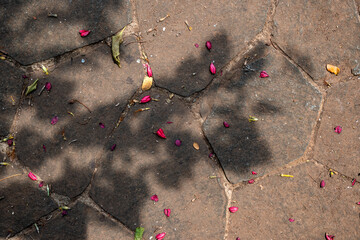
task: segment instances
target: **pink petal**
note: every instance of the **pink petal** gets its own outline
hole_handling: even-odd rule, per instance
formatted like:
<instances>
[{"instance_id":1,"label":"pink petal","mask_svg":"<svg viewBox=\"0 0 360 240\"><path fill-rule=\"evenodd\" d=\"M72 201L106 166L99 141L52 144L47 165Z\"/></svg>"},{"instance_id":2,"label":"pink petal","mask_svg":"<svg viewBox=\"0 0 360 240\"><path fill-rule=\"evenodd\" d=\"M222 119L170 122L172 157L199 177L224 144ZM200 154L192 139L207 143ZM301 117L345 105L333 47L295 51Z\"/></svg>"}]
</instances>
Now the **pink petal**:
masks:
<instances>
[{"instance_id":1,"label":"pink petal","mask_svg":"<svg viewBox=\"0 0 360 240\"><path fill-rule=\"evenodd\" d=\"M360 205L360 201L355 204Z\"/></svg>"},{"instance_id":2,"label":"pink petal","mask_svg":"<svg viewBox=\"0 0 360 240\"><path fill-rule=\"evenodd\" d=\"M296 219L289 218L289 222L294 222L295 220Z\"/></svg>"},{"instance_id":3,"label":"pink petal","mask_svg":"<svg viewBox=\"0 0 360 240\"><path fill-rule=\"evenodd\" d=\"M161 240L165 237L166 233L164 231L163 233L157 234L156 237L157 240Z\"/></svg>"},{"instance_id":4,"label":"pink petal","mask_svg":"<svg viewBox=\"0 0 360 240\"><path fill-rule=\"evenodd\" d=\"M153 75L151 68L148 64L147 67L147 71L148 77L152 77Z\"/></svg>"},{"instance_id":5,"label":"pink petal","mask_svg":"<svg viewBox=\"0 0 360 240\"><path fill-rule=\"evenodd\" d=\"M237 237L236 240L240 240L240 237Z\"/></svg>"},{"instance_id":6,"label":"pink petal","mask_svg":"<svg viewBox=\"0 0 360 240\"><path fill-rule=\"evenodd\" d=\"M36 181L37 179L37 178L31 171L30 173L29 171L28 176L31 180Z\"/></svg>"},{"instance_id":7,"label":"pink petal","mask_svg":"<svg viewBox=\"0 0 360 240\"><path fill-rule=\"evenodd\" d=\"M169 124L172 124L174 122L169 121L165 123Z\"/></svg>"},{"instance_id":8,"label":"pink petal","mask_svg":"<svg viewBox=\"0 0 360 240\"><path fill-rule=\"evenodd\" d=\"M89 30L79 30L79 32L81 36L81 37L85 37L92 31Z\"/></svg>"},{"instance_id":9,"label":"pink petal","mask_svg":"<svg viewBox=\"0 0 360 240\"><path fill-rule=\"evenodd\" d=\"M257 175L257 172L253 171L252 170L252 175Z\"/></svg>"},{"instance_id":10,"label":"pink petal","mask_svg":"<svg viewBox=\"0 0 360 240\"><path fill-rule=\"evenodd\" d=\"M323 188L325 187L325 181L323 179L320 184L320 187Z\"/></svg>"},{"instance_id":11,"label":"pink petal","mask_svg":"<svg viewBox=\"0 0 360 240\"><path fill-rule=\"evenodd\" d=\"M52 87L51 83L47 82L46 81L45 86L46 90L49 91L50 91Z\"/></svg>"},{"instance_id":12,"label":"pink petal","mask_svg":"<svg viewBox=\"0 0 360 240\"><path fill-rule=\"evenodd\" d=\"M326 240L334 240L335 236L326 234L326 236L325 234Z\"/></svg>"},{"instance_id":13,"label":"pink petal","mask_svg":"<svg viewBox=\"0 0 360 240\"><path fill-rule=\"evenodd\" d=\"M51 124L54 125L58 122L58 117L56 116L54 116L51 121Z\"/></svg>"},{"instance_id":14,"label":"pink petal","mask_svg":"<svg viewBox=\"0 0 360 240\"><path fill-rule=\"evenodd\" d=\"M175 139L175 145L177 146L181 146L181 142L182 144L181 140L177 139L176 141Z\"/></svg>"},{"instance_id":15,"label":"pink petal","mask_svg":"<svg viewBox=\"0 0 360 240\"><path fill-rule=\"evenodd\" d=\"M99 125L101 128L105 128L105 125L104 124L100 122Z\"/></svg>"},{"instance_id":16,"label":"pink petal","mask_svg":"<svg viewBox=\"0 0 360 240\"><path fill-rule=\"evenodd\" d=\"M44 182L42 180L39 184L39 188L42 188L44 184Z\"/></svg>"},{"instance_id":17,"label":"pink petal","mask_svg":"<svg viewBox=\"0 0 360 240\"><path fill-rule=\"evenodd\" d=\"M116 147L116 144L113 144L110 149L112 151L114 151Z\"/></svg>"},{"instance_id":18,"label":"pink petal","mask_svg":"<svg viewBox=\"0 0 360 240\"><path fill-rule=\"evenodd\" d=\"M152 197L151 195L151 200L152 200L156 202L160 201L159 200L157 195L153 195Z\"/></svg>"},{"instance_id":19,"label":"pink petal","mask_svg":"<svg viewBox=\"0 0 360 240\"><path fill-rule=\"evenodd\" d=\"M68 211L66 210L62 210L61 214L63 215L61 216L65 216L68 215Z\"/></svg>"},{"instance_id":20,"label":"pink petal","mask_svg":"<svg viewBox=\"0 0 360 240\"><path fill-rule=\"evenodd\" d=\"M229 211L232 213L236 213L234 212L238 211L238 207L236 207L232 206L234 207L229 207Z\"/></svg>"},{"instance_id":21,"label":"pink petal","mask_svg":"<svg viewBox=\"0 0 360 240\"><path fill-rule=\"evenodd\" d=\"M231 126L225 121L224 120L223 124L225 128L229 128Z\"/></svg>"},{"instance_id":22,"label":"pink petal","mask_svg":"<svg viewBox=\"0 0 360 240\"><path fill-rule=\"evenodd\" d=\"M163 130L160 128L159 128L156 133L159 137L166 139L166 137Z\"/></svg>"},{"instance_id":23,"label":"pink petal","mask_svg":"<svg viewBox=\"0 0 360 240\"><path fill-rule=\"evenodd\" d=\"M164 214L168 217L170 217L171 211L171 209L164 209Z\"/></svg>"},{"instance_id":24,"label":"pink petal","mask_svg":"<svg viewBox=\"0 0 360 240\"><path fill-rule=\"evenodd\" d=\"M199 44L195 43L194 45L197 49L199 46Z\"/></svg>"},{"instance_id":25,"label":"pink petal","mask_svg":"<svg viewBox=\"0 0 360 240\"><path fill-rule=\"evenodd\" d=\"M144 96L140 101L140 103L146 103L150 101L151 101L151 97L147 95L148 96Z\"/></svg>"},{"instance_id":26,"label":"pink petal","mask_svg":"<svg viewBox=\"0 0 360 240\"><path fill-rule=\"evenodd\" d=\"M207 49L210 51L212 47L212 45L210 41L207 41L206 44Z\"/></svg>"},{"instance_id":27,"label":"pink petal","mask_svg":"<svg viewBox=\"0 0 360 240\"><path fill-rule=\"evenodd\" d=\"M212 62L210 65L210 71L213 75L216 74L216 68L214 64Z\"/></svg>"},{"instance_id":28,"label":"pink petal","mask_svg":"<svg viewBox=\"0 0 360 240\"><path fill-rule=\"evenodd\" d=\"M334 129L336 133L340 134L342 131L342 127L340 126L336 126Z\"/></svg>"},{"instance_id":29,"label":"pink petal","mask_svg":"<svg viewBox=\"0 0 360 240\"><path fill-rule=\"evenodd\" d=\"M262 71L260 74L260 78L264 78L269 77L269 76L266 71Z\"/></svg>"},{"instance_id":30,"label":"pink petal","mask_svg":"<svg viewBox=\"0 0 360 240\"><path fill-rule=\"evenodd\" d=\"M250 179L248 182L249 184L253 184L255 182L254 179Z\"/></svg>"},{"instance_id":31,"label":"pink petal","mask_svg":"<svg viewBox=\"0 0 360 240\"><path fill-rule=\"evenodd\" d=\"M13 139L9 139L8 138L7 143L9 147L13 145Z\"/></svg>"},{"instance_id":32,"label":"pink petal","mask_svg":"<svg viewBox=\"0 0 360 240\"><path fill-rule=\"evenodd\" d=\"M354 186L356 182L356 179L353 179L352 184L352 186Z\"/></svg>"},{"instance_id":33,"label":"pink petal","mask_svg":"<svg viewBox=\"0 0 360 240\"><path fill-rule=\"evenodd\" d=\"M46 147L43 143L43 147L42 145L44 152L46 152Z\"/></svg>"},{"instance_id":34,"label":"pink petal","mask_svg":"<svg viewBox=\"0 0 360 240\"><path fill-rule=\"evenodd\" d=\"M223 70L220 71L220 76L224 75L223 74Z\"/></svg>"}]
</instances>

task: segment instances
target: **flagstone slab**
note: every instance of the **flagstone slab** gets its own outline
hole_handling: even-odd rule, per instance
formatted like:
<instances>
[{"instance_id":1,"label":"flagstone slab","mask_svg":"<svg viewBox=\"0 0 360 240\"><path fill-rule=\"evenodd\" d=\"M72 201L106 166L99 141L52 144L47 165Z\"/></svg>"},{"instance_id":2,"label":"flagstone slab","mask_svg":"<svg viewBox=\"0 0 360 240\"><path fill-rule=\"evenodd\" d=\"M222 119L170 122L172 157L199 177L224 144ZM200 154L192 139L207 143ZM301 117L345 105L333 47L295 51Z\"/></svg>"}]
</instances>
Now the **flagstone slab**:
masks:
<instances>
[{"instance_id":1,"label":"flagstone slab","mask_svg":"<svg viewBox=\"0 0 360 240\"><path fill-rule=\"evenodd\" d=\"M46 182L51 184L51 191L59 194L73 197L81 193L89 183L95 167L95 161L100 155L107 140L107 136L115 125L121 113L126 106L127 102L140 86L144 73L141 65L135 61L139 55L136 44L123 45L121 49L122 53L121 57L122 69L112 61L111 50L106 44L100 44L92 49L65 61L47 76L41 72L39 78L38 89L25 98L22 106L21 115L17 124L16 144L18 157L22 164L30 168ZM52 83L52 88L48 93L47 89L39 96L40 91L46 82ZM54 125L50 123L56 115L59 121ZM69 104L72 100L73 104Z\"/></svg>"},{"instance_id":2,"label":"flagstone slab","mask_svg":"<svg viewBox=\"0 0 360 240\"><path fill-rule=\"evenodd\" d=\"M0 27L0 50L3 50L22 64L26 65L53 57L80 47L94 43L113 35L131 21L131 9L129 0L125 0L117 1L113 0L105 1L57 1L53 0L49 1L11 1L7 0L1 2L0 15L0 22L2 23ZM87 37L82 38L78 32L83 29L92 31ZM49 14L56 14L58 17L49 17Z\"/></svg>"},{"instance_id":3,"label":"flagstone slab","mask_svg":"<svg viewBox=\"0 0 360 240\"><path fill-rule=\"evenodd\" d=\"M251 171L259 172L259 177L279 167L301 157L306 149L310 139L312 130L315 125L322 97L320 92L303 77L300 71L285 58L270 47L259 45L247 58L252 59L257 55L257 60L249 60L247 64L247 70L241 66L237 66L234 74L227 74L209 89L204 95L204 101L211 98L210 111L203 125L204 131L229 180L234 183L253 178ZM269 74L268 78L259 78L260 71L265 71ZM257 122L249 122L249 115L258 118ZM225 120L231 127L225 128L223 124Z\"/></svg>"},{"instance_id":4,"label":"flagstone slab","mask_svg":"<svg viewBox=\"0 0 360 240\"><path fill-rule=\"evenodd\" d=\"M80 202L79 202L68 211L68 215L64 216L59 214L48 222L39 225L39 234L36 232L24 235L33 239L55 239L53 240L62 239L110 239L116 239L133 240L134 236L132 232L128 230L121 225L113 221L90 207Z\"/></svg>"},{"instance_id":5,"label":"flagstone slab","mask_svg":"<svg viewBox=\"0 0 360 240\"><path fill-rule=\"evenodd\" d=\"M166 232L166 239L219 239L223 238L225 227L225 214L226 198L217 178L219 169L213 161L208 158L209 149L202 135L201 126L195 119L193 114L185 103L175 97L171 99L166 93L158 90L153 90L144 93L141 97L148 95L159 100L133 106L129 113L109 141L108 149L116 143L116 150L107 152L101 159L101 164L96 172L90 193L91 198L107 212L119 220L132 230L140 226L145 228L145 239L154 238L157 233ZM163 129L166 139L159 138L155 133L159 128ZM160 200L156 202L151 200L151 196L156 194ZM164 209L171 209L170 217L165 216ZM183 142L179 147L175 145L175 139L179 139ZM198 151L192 146L195 141L200 146ZM137 112L141 108L150 108L150 110Z\"/></svg>"},{"instance_id":6,"label":"flagstone slab","mask_svg":"<svg viewBox=\"0 0 360 240\"><path fill-rule=\"evenodd\" d=\"M355 204L359 201L360 188L357 186L351 187L351 182L343 178L339 175L329 176L328 168L310 162L285 170L281 173L292 174L294 178L283 178L278 175L271 176L260 180L234 191L232 197L232 204L240 209L235 213L230 214L229 224L229 239L235 239L238 237L243 240L254 239L325 239L325 233L331 235L335 235L335 239L349 239L353 240L358 239L360 232L358 227L359 219L359 206ZM325 180L325 187L320 189L320 184L321 180ZM294 222L289 221L290 217Z\"/></svg>"},{"instance_id":7,"label":"flagstone slab","mask_svg":"<svg viewBox=\"0 0 360 240\"><path fill-rule=\"evenodd\" d=\"M325 3L321 1L291 0L279 1L274 19L275 29L273 34L275 42L298 64L315 79L320 79L326 77L333 77L326 69L326 65L330 64L338 66L341 70L340 75L344 74L348 75L351 74L351 69L360 63L360 38L359 34L354 34L360 31L360 26L359 17L353 0L332 0Z\"/></svg>"},{"instance_id":8,"label":"flagstone slab","mask_svg":"<svg viewBox=\"0 0 360 240\"><path fill-rule=\"evenodd\" d=\"M4 137L9 134L10 128L13 122L14 117L16 112L16 107L18 106L22 89L23 82L22 81L22 76L24 72L18 68L15 67L3 60L0 60L0 107L1 105L0 113L0 137Z\"/></svg>"},{"instance_id":9,"label":"flagstone slab","mask_svg":"<svg viewBox=\"0 0 360 240\"><path fill-rule=\"evenodd\" d=\"M22 169L12 164L10 165L0 167L0 180L10 176L10 178L1 181L0 196L0 238L4 239L8 236L12 236L29 226L35 223L38 219L56 209L57 207L55 203L51 198L47 196L46 192L41 190L38 186L39 182L33 182L27 175L23 173ZM17 174L21 174L18 176L12 176Z\"/></svg>"},{"instance_id":10,"label":"flagstone slab","mask_svg":"<svg viewBox=\"0 0 360 240\"><path fill-rule=\"evenodd\" d=\"M354 79L343 81L335 85L328 89L323 112L320 121L320 127L318 132L315 146L314 157L317 161L321 162L331 168L353 178L358 178L358 174L360 173L360 117L360 89L358 81L355 77ZM342 126L342 132L339 134L334 131L335 126Z\"/></svg>"},{"instance_id":11,"label":"flagstone slab","mask_svg":"<svg viewBox=\"0 0 360 240\"><path fill-rule=\"evenodd\" d=\"M210 64L213 60L218 71L241 51L262 29L265 23L270 4L269 0L260 0L229 2L225 4L222 2L213 0L209 1L158 1L142 0L137 2L137 8L140 30L142 34L144 49L148 56L153 72L156 85L183 96L188 96L205 88L213 78L209 70ZM211 41L213 48L209 52L205 46L206 41ZM185 21L190 25L191 31L187 28ZM171 16L160 22L167 14ZM146 33L151 28L157 30ZM194 44L200 45L197 49Z\"/></svg>"}]
</instances>

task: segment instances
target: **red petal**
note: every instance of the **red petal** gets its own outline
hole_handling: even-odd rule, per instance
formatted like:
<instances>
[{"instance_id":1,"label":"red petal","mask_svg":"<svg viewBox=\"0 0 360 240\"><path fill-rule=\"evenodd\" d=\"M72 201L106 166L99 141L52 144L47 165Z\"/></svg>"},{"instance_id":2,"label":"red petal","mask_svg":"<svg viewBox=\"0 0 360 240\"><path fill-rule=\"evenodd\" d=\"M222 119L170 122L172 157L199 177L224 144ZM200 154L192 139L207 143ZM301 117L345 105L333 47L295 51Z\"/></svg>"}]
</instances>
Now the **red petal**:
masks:
<instances>
[{"instance_id":1,"label":"red petal","mask_svg":"<svg viewBox=\"0 0 360 240\"><path fill-rule=\"evenodd\" d=\"M255 182L254 179L250 179L248 182L249 184L253 184Z\"/></svg>"},{"instance_id":2,"label":"red petal","mask_svg":"<svg viewBox=\"0 0 360 240\"><path fill-rule=\"evenodd\" d=\"M289 218L289 222L294 222L295 220L296 219Z\"/></svg>"},{"instance_id":3,"label":"red petal","mask_svg":"<svg viewBox=\"0 0 360 240\"><path fill-rule=\"evenodd\" d=\"M153 195L152 197L151 195L151 200L156 201L154 202L158 202L158 200L159 200L157 195Z\"/></svg>"},{"instance_id":4,"label":"red petal","mask_svg":"<svg viewBox=\"0 0 360 240\"><path fill-rule=\"evenodd\" d=\"M86 37L90 32L90 30L79 30L79 32L81 36L82 37Z\"/></svg>"},{"instance_id":5,"label":"red petal","mask_svg":"<svg viewBox=\"0 0 360 240\"><path fill-rule=\"evenodd\" d=\"M181 146L181 140L177 139L176 141L175 139L175 145L177 146Z\"/></svg>"},{"instance_id":6,"label":"red petal","mask_svg":"<svg viewBox=\"0 0 360 240\"><path fill-rule=\"evenodd\" d=\"M264 78L269 77L269 76L266 71L262 71L260 74L260 78Z\"/></svg>"},{"instance_id":7,"label":"red petal","mask_svg":"<svg viewBox=\"0 0 360 240\"><path fill-rule=\"evenodd\" d=\"M193 45L197 48L199 47L199 44L198 45L197 43Z\"/></svg>"},{"instance_id":8,"label":"red petal","mask_svg":"<svg viewBox=\"0 0 360 240\"><path fill-rule=\"evenodd\" d=\"M161 240L165 237L166 233L164 231L163 233L157 234L156 237L157 240Z\"/></svg>"},{"instance_id":9,"label":"red petal","mask_svg":"<svg viewBox=\"0 0 360 240\"><path fill-rule=\"evenodd\" d=\"M140 101L140 103L147 103L147 102L151 101L151 97L149 96L144 96Z\"/></svg>"},{"instance_id":10,"label":"red petal","mask_svg":"<svg viewBox=\"0 0 360 240\"><path fill-rule=\"evenodd\" d=\"M229 207L229 211L232 213L236 213L234 212L238 211L238 207L236 207L232 206L234 207Z\"/></svg>"},{"instance_id":11,"label":"red petal","mask_svg":"<svg viewBox=\"0 0 360 240\"><path fill-rule=\"evenodd\" d=\"M223 124L225 128L229 128L231 126L225 121L224 120Z\"/></svg>"},{"instance_id":12,"label":"red petal","mask_svg":"<svg viewBox=\"0 0 360 240\"><path fill-rule=\"evenodd\" d=\"M31 180L36 181L37 179L37 178L31 171L30 173L29 171L28 176Z\"/></svg>"},{"instance_id":13,"label":"red petal","mask_svg":"<svg viewBox=\"0 0 360 240\"><path fill-rule=\"evenodd\" d=\"M168 217L170 217L171 211L171 209L164 209L164 214Z\"/></svg>"},{"instance_id":14,"label":"red petal","mask_svg":"<svg viewBox=\"0 0 360 240\"><path fill-rule=\"evenodd\" d=\"M58 117L56 116L55 115L51 121L51 124L54 125L58 122Z\"/></svg>"},{"instance_id":15,"label":"red petal","mask_svg":"<svg viewBox=\"0 0 360 240\"><path fill-rule=\"evenodd\" d=\"M166 139L166 137L163 130L160 128L159 128L156 133L159 137Z\"/></svg>"},{"instance_id":16,"label":"red petal","mask_svg":"<svg viewBox=\"0 0 360 240\"><path fill-rule=\"evenodd\" d=\"M320 187L323 188L325 187L325 181L323 179L320 184Z\"/></svg>"},{"instance_id":17,"label":"red petal","mask_svg":"<svg viewBox=\"0 0 360 240\"><path fill-rule=\"evenodd\" d=\"M356 179L353 179L352 184L352 186L354 186L356 182Z\"/></svg>"},{"instance_id":18,"label":"red petal","mask_svg":"<svg viewBox=\"0 0 360 240\"><path fill-rule=\"evenodd\" d=\"M44 182L42 180L39 184L39 188L42 188L44 184Z\"/></svg>"},{"instance_id":19,"label":"red petal","mask_svg":"<svg viewBox=\"0 0 360 240\"><path fill-rule=\"evenodd\" d=\"M213 75L216 74L216 68L214 64L212 62L210 65L210 71Z\"/></svg>"},{"instance_id":20,"label":"red petal","mask_svg":"<svg viewBox=\"0 0 360 240\"><path fill-rule=\"evenodd\" d=\"M253 171L252 172L253 175L257 175L257 172Z\"/></svg>"},{"instance_id":21,"label":"red petal","mask_svg":"<svg viewBox=\"0 0 360 240\"><path fill-rule=\"evenodd\" d=\"M210 41L207 41L206 44L207 49L210 51L212 47L212 45Z\"/></svg>"},{"instance_id":22,"label":"red petal","mask_svg":"<svg viewBox=\"0 0 360 240\"><path fill-rule=\"evenodd\" d=\"M52 87L51 83L47 82L46 81L45 86L46 90L49 91L50 91Z\"/></svg>"},{"instance_id":23,"label":"red petal","mask_svg":"<svg viewBox=\"0 0 360 240\"><path fill-rule=\"evenodd\" d=\"M105 128L105 125L104 124L100 122L99 125L101 128Z\"/></svg>"},{"instance_id":24,"label":"red petal","mask_svg":"<svg viewBox=\"0 0 360 240\"><path fill-rule=\"evenodd\" d=\"M342 131L342 127L340 126L336 126L334 129L336 133L340 134Z\"/></svg>"},{"instance_id":25,"label":"red petal","mask_svg":"<svg viewBox=\"0 0 360 240\"><path fill-rule=\"evenodd\" d=\"M148 77L152 77L153 75L151 68L148 64L147 67L147 71Z\"/></svg>"}]
</instances>

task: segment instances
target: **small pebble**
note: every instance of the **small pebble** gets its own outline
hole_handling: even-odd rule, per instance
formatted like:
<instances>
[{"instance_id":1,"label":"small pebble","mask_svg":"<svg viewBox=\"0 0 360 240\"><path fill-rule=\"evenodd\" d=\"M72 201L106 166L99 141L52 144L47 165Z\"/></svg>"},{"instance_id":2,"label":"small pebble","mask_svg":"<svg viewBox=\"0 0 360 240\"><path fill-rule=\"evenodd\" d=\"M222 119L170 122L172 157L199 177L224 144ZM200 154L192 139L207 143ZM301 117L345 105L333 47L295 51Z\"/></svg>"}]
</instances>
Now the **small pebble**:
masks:
<instances>
[{"instance_id":1,"label":"small pebble","mask_svg":"<svg viewBox=\"0 0 360 240\"><path fill-rule=\"evenodd\" d=\"M81 59L81 63L85 63L85 59Z\"/></svg>"}]
</instances>

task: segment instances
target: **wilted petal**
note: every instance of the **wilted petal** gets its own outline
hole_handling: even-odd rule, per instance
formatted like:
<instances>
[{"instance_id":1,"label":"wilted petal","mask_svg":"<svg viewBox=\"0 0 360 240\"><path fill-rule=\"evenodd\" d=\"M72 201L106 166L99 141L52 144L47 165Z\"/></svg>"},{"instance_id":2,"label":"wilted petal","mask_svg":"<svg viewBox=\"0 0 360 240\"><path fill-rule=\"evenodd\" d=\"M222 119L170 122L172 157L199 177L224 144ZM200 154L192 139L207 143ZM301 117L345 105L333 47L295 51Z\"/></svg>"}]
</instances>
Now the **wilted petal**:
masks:
<instances>
[{"instance_id":1,"label":"wilted petal","mask_svg":"<svg viewBox=\"0 0 360 240\"><path fill-rule=\"evenodd\" d=\"M23 80L24 79L28 78L28 76L24 75L22 75Z\"/></svg>"},{"instance_id":2,"label":"wilted petal","mask_svg":"<svg viewBox=\"0 0 360 240\"><path fill-rule=\"evenodd\" d=\"M240 240L240 237L237 237L236 240Z\"/></svg>"},{"instance_id":3,"label":"wilted petal","mask_svg":"<svg viewBox=\"0 0 360 240\"><path fill-rule=\"evenodd\" d=\"M215 154L211 153L209 154L209 158L213 157L214 155Z\"/></svg>"},{"instance_id":4,"label":"wilted petal","mask_svg":"<svg viewBox=\"0 0 360 240\"><path fill-rule=\"evenodd\" d=\"M157 195L153 195L152 197L151 195L151 200L152 200L156 202L160 201L159 200Z\"/></svg>"},{"instance_id":5,"label":"wilted petal","mask_svg":"<svg viewBox=\"0 0 360 240\"><path fill-rule=\"evenodd\" d=\"M81 37L85 37L92 31L89 30L79 30L79 32L81 36Z\"/></svg>"},{"instance_id":6,"label":"wilted petal","mask_svg":"<svg viewBox=\"0 0 360 240\"><path fill-rule=\"evenodd\" d=\"M160 128L159 128L156 133L159 137L166 139L166 137L163 130Z\"/></svg>"},{"instance_id":7,"label":"wilted petal","mask_svg":"<svg viewBox=\"0 0 360 240\"><path fill-rule=\"evenodd\" d=\"M197 49L199 46L199 44L195 43L194 45Z\"/></svg>"},{"instance_id":8,"label":"wilted petal","mask_svg":"<svg viewBox=\"0 0 360 240\"><path fill-rule=\"evenodd\" d=\"M105 128L105 125L104 124L100 122L99 125L101 128Z\"/></svg>"},{"instance_id":9,"label":"wilted petal","mask_svg":"<svg viewBox=\"0 0 360 240\"><path fill-rule=\"evenodd\" d=\"M340 126L336 126L334 129L336 133L340 134L342 131L342 127Z\"/></svg>"},{"instance_id":10,"label":"wilted petal","mask_svg":"<svg viewBox=\"0 0 360 240\"><path fill-rule=\"evenodd\" d=\"M254 179L252 179L248 180L248 182L249 184L253 184L255 182Z\"/></svg>"},{"instance_id":11,"label":"wilted petal","mask_svg":"<svg viewBox=\"0 0 360 240\"><path fill-rule=\"evenodd\" d=\"M295 220L296 219L290 218L289 217L289 222L294 222Z\"/></svg>"},{"instance_id":12,"label":"wilted petal","mask_svg":"<svg viewBox=\"0 0 360 240\"><path fill-rule=\"evenodd\" d=\"M353 179L352 184L352 186L354 186L356 182L356 179Z\"/></svg>"},{"instance_id":13,"label":"wilted petal","mask_svg":"<svg viewBox=\"0 0 360 240\"><path fill-rule=\"evenodd\" d=\"M212 62L210 65L210 71L213 75L216 74L216 68L214 64Z\"/></svg>"},{"instance_id":14,"label":"wilted petal","mask_svg":"<svg viewBox=\"0 0 360 240\"><path fill-rule=\"evenodd\" d=\"M168 217L170 217L171 211L171 209L164 209L164 214Z\"/></svg>"},{"instance_id":15,"label":"wilted petal","mask_svg":"<svg viewBox=\"0 0 360 240\"><path fill-rule=\"evenodd\" d=\"M234 212L238 211L238 207L236 207L232 206L234 207L229 207L229 211L232 213L236 213Z\"/></svg>"},{"instance_id":16,"label":"wilted petal","mask_svg":"<svg viewBox=\"0 0 360 240\"><path fill-rule=\"evenodd\" d=\"M8 146L12 146L13 144L13 139L8 139L7 142Z\"/></svg>"},{"instance_id":17,"label":"wilted petal","mask_svg":"<svg viewBox=\"0 0 360 240\"><path fill-rule=\"evenodd\" d=\"M326 240L334 240L335 236L333 235L331 235L325 234Z\"/></svg>"},{"instance_id":18,"label":"wilted petal","mask_svg":"<svg viewBox=\"0 0 360 240\"><path fill-rule=\"evenodd\" d=\"M360 201L355 204L360 205Z\"/></svg>"},{"instance_id":19,"label":"wilted petal","mask_svg":"<svg viewBox=\"0 0 360 240\"><path fill-rule=\"evenodd\" d=\"M51 90L52 86L50 82L46 82L45 85L46 90L49 91Z\"/></svg>"},{"instance_id":20,"label":"wilted petal","mask_svg":"<svg viewBox=\"0 0 360 240\"><path fill-rule=\"evenodd\" d=\"M157 234L156 237L157 240L161 240L165 237L166 233L164 231L163 233Z\"/></svg>"},{"instance_id":21,"label":"wilted petal","mask_svg":"<svg viewBox=\"0 0 360 240\"><path fill-rule=\"evenodd\" d=\"M54 116L51 121L51 124L54 125L58 122L58 116Z\"/></svg>"},{"instance_id":22,"label":"wilted petal","mask_svg":"<svg viewBox=\"0 0 360 240\"><path fill-rule=\"evenodd\" d=\"M116 147L116 144L113 144L111 147L111 151L114 151Z\"/></svg>"},{"instance_id":23,"label":"wilted petal","mask_svg":"<svg viewBox=\"0 0 360 240\"><path fill-rule=\"evenodd\" d=\"M212 47L212 45L210 41L207 41L206 44L207 49L210 51Z\"/></svg>"},{"instance_id":24,"label":"wilted petal","mask_svg":"<svg viewBox=\"0 0 360 240\"><path fill-rule=\"evenodd\" d=\"M172 124L174 122L168 121L167 124Z\"/></svg>"},{"instance_id":25,"label":"wilted petal","mask_svg":"<svg viewBox=\"0 0 360 240\"><path fill-rule=\"evenodd\" d=\"M39 188L42 188L44 184L44 182L42 180L39 184Z\"/></svg>"},{"instance_id":26,"label":"wilted petal","mask_svg":"<svg viewBox=\"0 0 360 240\"><path fill-rule=\"evenodd\" d=\"M263 71L261 72L259 77L262 78L264 78L269 77L269 76L266 71Z\"/></svg>"},{"instance_id":27,"label":"wilted petal","mask_svg":"<svg viewBox=\"0 0 360 240\"><path fill-rule=\"evenodd\" d=\"M61 214L63 215L61 216L65 216L68 215L68 211L66 210L62 210Z\"/></svg>"},{"instance_id":28,"label":"wilted petal","mask_svg":"<svg viewBox=\"0 0 360 240\"><path fill-rule=\"evenodd\" d=\"M229 128L230 125L225 121L224 120L223 124L225 128Z\"/></svg>"},{"instance_id":29,"label":"wilted petal","mask_svg":"<svg viewBox=\"0 0 360 240\"><path fill-rule=\"evenodd\" d=\"M37 178L31 171L30 173L29 171L28 176L31 180L36 181L37 179Z\"/></svg>"},{"instance_id":30,"label":"wilted petal","mask_svg":"<svg viewBox=\"0 0 360 240\"><path fill-rule=\"evenodd\" d=\"M320 187L323 188L325 187L325 181L323 179L320 184Z\"/></svg>"},{"instance_id":31,"label":"wilted petal","mask_svg":"<svg viewBox=\"0 0 360 240\"><path fill-rule=\"evenodd\" d=\"M148 77L152 77L153 75L151 68L148 64L147 67L147 71Z\"/></svg>"},{"instance_id":32,"label":"wilted petal","mask_svg":"<svg viewBox=\"0 0 360 240\"><path fill-rule=\"evenodd\" d=\"M144 96L140 101L140 103L147 103L147 102L151 101L151 97L149 96Z\"/></svg>"},{"instance_id":33,"label":"wilted petal","mask_svg":"<svg viewBox=\"0 0 360 240\"><path fill-rule=\"evenodd\" d=\"M252 170L252 175L257 175L257 172L253 171Z\"/></svg>"},{"instance_id":34,"label":"wilted petal","mask_svg":"<svg viewBox=\"0 0 360 240\"><path fill-rule=\"evenodd\" d=\"M176 141L175 139L175 145L177 146L181 146L181 142L182 144L181 140L177 139Z\"/></svg>"}]
</instances>

